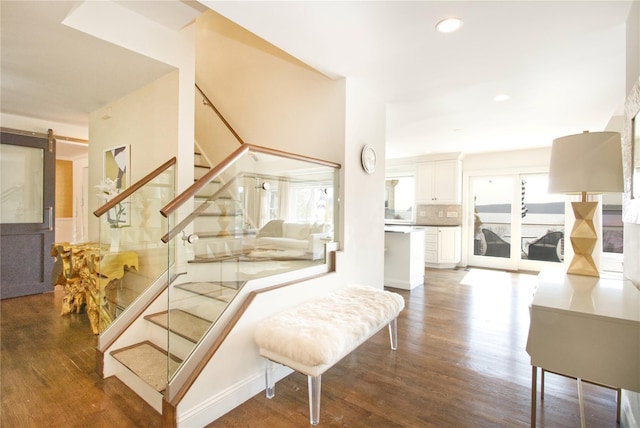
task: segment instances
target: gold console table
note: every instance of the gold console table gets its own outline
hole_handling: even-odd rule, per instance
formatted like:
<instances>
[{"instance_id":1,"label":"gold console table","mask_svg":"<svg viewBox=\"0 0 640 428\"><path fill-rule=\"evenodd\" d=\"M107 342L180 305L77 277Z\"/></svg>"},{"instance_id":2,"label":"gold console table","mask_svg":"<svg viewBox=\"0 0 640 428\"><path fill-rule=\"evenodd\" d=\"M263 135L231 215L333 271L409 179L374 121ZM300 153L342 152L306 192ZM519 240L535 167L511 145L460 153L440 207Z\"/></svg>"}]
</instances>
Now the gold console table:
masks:
<instances>
[{"instance_id":1,"label":"gold console table","mask_svg":"<svg viewBox=\"0 0 640 428\"><path fill-rule=\"evenodd\" d=\"M108 304L108 294L117 293L116 281L122 279L126 272L130 269L138 270L138 254L133 251L128 251L111 253L105 250L101 251L98 243L93 242L78 244L71 244L66 242L52 244L51 256L56 258L52 272L52 284L64 286L64 296L60 315L65 315L75 311L78 314L85 305L93 334L98 334L111 324L116 316L114 307Z\"/></svg>"}]
</instances>

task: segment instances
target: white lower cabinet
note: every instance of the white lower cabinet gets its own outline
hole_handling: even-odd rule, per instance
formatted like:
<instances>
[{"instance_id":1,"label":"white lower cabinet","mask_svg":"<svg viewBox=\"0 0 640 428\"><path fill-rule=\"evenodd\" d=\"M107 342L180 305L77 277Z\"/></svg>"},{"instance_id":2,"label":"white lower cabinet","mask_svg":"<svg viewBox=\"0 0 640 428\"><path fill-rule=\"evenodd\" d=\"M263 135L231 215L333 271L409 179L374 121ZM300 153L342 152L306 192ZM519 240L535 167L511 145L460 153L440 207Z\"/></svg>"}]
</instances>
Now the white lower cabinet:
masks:
<instances>
[{"instance_id":1,"label":"white lower cabinet","mask_svg":"<svg viewBox=\"0 0 640 428\"><path fill-rule=\"evenodd\" d=\"M423 285L424 281L423 249L424 235L423 230L418 228L412 229L404 228L409 232L402 232L391 228L385 232L385 254L384 285L389 287L410 290L418 286Z\"/></svg>"},{"instance_id":2,"label":"white lower cabinet","mask_svg":"<svg viewBox=\"0 0 640 428\"><path fill-rule=\"evenodd\" d=\"M457 226L449 227L425 227L425 267L438 268L454 268L460 262L461 254L461 227Z\"/></svg>"}]
</instances>

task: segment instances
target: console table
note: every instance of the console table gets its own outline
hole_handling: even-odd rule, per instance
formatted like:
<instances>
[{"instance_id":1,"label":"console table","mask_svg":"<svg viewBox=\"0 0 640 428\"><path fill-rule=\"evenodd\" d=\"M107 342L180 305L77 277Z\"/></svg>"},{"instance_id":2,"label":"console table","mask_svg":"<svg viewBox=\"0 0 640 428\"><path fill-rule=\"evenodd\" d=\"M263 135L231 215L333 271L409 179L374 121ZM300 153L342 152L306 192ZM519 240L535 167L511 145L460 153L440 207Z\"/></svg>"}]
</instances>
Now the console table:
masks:
<instances>
[{"instance_id":1,"label":"console table","mask_svg":"<svg viewBox=\"0 0 640 428\"><path fill-rule=\"evenodd\" d=\"M531 426L536 427L536 406L537 368L578 379L579 398L582 398L580 381L584 380L614 388L640 392L640 291L629 281L611 277L598 278L566 274L562 269L543 270L538 277L538 283L531 306L531 321L526 349L531 358L532 372L532 403ZM581 415L584 427L583 404L581 400Z\"/></svg>"},{"instance_id":2,"label":"console table","mask_svg":"<svg viewBox=\"0 0 640 428\"><path fill-rule=\"evenodd\" d=\"M51 255L55 260L51 276L53 285L60 285L64 287L64 294L61 311L61 316L73 312L78 313L85 306L93 333L97 334L104 330L115 318L115 309L109 305L109 301L114 301L113 296L107 296L118 291L114 288L114 281L121 279L129 269L138 270L138 254L132 251L116 252L101 251L99 244L94 242L75 244L64 242L52 244Z\"/></svg>"}]
</instances>

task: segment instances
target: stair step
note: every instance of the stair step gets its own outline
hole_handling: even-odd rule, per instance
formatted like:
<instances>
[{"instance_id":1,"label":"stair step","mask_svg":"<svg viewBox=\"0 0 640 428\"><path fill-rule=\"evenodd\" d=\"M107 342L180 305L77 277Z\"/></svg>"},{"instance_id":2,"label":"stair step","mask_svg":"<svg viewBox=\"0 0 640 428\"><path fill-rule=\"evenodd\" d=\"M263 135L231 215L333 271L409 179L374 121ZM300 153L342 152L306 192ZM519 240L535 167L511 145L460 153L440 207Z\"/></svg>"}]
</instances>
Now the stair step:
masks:
<instances>
[{"instance_id":1,"label":"stair step","mask_svg":"<svg viewBox=\"0 0 640 428\"><path fill-rule=\"evenodd\" d=\"M154 388L157 392L163 392L166 387L167 381L167 352L150 342L147 341L111 352L112 356L135 374L146 383ZM173 356L170 360L172 374L181 363L181 360Z\"/></svg>"},{"instance_id":2,"label":"stair step","mask_svg":"<svg viewBox=\"0 0 640 428\"><path fill-rule=\"evenodd\" d=\"M165 311L143 317L149 321L180 336L194 343L197 343L213 322L179 309L173 309L170 311ZM171 324L170 329L168 324L168 315L171 320Z\"/></svg>"},{"instance_id":3,"label":"stair step","mask_svg":"<svg viewBox=\"0 0 640 428\"><path fill-rule=\"evenodd\" d=\"M242 283L238 281L231 281L229 286L225 284L227 283L197 282L186 283L177 285L174 287L213 299L219 300L229 303L237 293L238 285Z\"/></svg>"}]
</instances>

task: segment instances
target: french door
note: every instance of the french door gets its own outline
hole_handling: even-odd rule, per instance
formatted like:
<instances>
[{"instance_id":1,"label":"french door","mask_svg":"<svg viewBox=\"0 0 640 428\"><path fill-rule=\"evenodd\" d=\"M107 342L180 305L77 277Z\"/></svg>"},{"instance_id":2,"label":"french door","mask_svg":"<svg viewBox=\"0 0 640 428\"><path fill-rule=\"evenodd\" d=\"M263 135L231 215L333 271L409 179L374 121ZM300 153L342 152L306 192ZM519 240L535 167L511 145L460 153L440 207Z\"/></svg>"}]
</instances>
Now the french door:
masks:
<instances>
[{"instance_id":1,"label":"french door","mask_svg":"<svg viewBox=\"0 0 640 428\"><path fill-rule=\"evenodd\" d=\"M53 260L50 253L54 238L55 158L55 144L50 139L2 132L0 139L0 165L1 169L0 194L0 299L40 293L53 290L51 275Z\"/></svg>"},{"instance_id":2,"label":"french door","mask_svg":"<svg viewBox=\"0 0 640 428\"><path fill-rule=\"evenodd\" d=\"M473 231L468 236L468 265L511 270L539 270L545 265L562 262L564 258L564 196L547 194L548 178L546 173L529 173L477 176L469 176L469 206L473 207L473 219L469 229Z\"/></svg>"}]
</instances>

